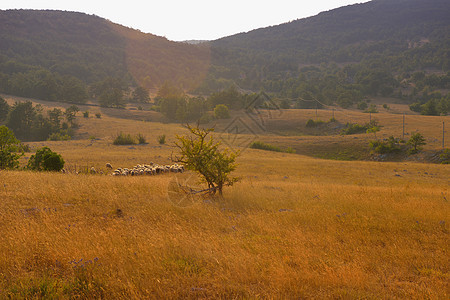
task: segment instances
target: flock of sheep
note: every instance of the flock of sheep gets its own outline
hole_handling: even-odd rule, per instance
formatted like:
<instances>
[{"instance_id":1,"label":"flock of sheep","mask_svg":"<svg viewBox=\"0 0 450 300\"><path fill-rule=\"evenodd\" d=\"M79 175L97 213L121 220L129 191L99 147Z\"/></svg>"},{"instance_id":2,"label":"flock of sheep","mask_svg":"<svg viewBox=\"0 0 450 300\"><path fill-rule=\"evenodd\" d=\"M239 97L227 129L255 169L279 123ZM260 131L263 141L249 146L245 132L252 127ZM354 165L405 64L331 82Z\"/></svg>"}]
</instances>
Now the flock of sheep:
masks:
<instances>
[{"instance_id":1,"label":"flock of sheep","mask_svg":"<svg viewBox=\"0 0 450 300\"><path fill-rule=\"evenodd\" d=\"M148 164L141 164L143 165L138 164L132 168L118 168L112 172L112 176L131 176L152 175L157 175L171 172L176 173L182 173L186 170L183 165L179 165L176 163L172 165L160 165L152 163ZM109 163L107 163L106 166L107 169L112 169L112 165Z\"/></svg>"}]
</instances>

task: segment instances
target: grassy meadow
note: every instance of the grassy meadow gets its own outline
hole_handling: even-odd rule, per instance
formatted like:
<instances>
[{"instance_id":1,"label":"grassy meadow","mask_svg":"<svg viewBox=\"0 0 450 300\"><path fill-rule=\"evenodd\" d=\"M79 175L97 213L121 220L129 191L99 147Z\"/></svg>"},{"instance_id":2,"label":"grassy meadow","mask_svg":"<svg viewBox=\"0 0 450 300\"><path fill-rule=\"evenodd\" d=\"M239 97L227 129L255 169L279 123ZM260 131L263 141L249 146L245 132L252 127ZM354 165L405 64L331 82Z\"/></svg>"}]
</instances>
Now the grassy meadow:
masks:
<instances>
[{"instance_id":1,"label":"grassy meadow","mask_svg":"<svg viewBox=\"0 0 450 300\"><path fill-rule=\"evenodd\" d=\"M64 156L69 173L38 173L22 171L0 171L0 298L22 299L57 298L155 299L168 298L232 298L399 299L448 299L450 276L449 250L450 210L450 166L415 162L385 162L325 160L302 155L245 149L239 159L236 173L242 181L224 190L224 199L183 195L172 188L174 182L197 184L193 172L143 177L108 177L105 163L110 162L115 167L130 167L139 163L169 163L176 134L187 133L179 124L163 124L151 113L127 111L129 118L120 118L112 112L95 107L89 111L102 113L102 119L77 117L80 126L74 139L70 141L28 143L33 149L45 145ZM309 136L258 132L258 139L280 146L290 145L298 149L309 142L325 146L334 142L355 145L368 138L366 134L351 136ZM408 121L427 137L432 135L445 117L428 118L414 115ZM113 146L113 137L120 132L146 135L148 145ZM398 133L398 115L383 113L376 116L384 126L378 135ZM281 117L294 123L314 111L303 111L301 117L295 115L296 111L285 111ZM105 174L76 175L74 171L92 166ZM161 146L156 139L161 134L167 135L167 144ZM363 119L368 115L349 111L345 114ZM438 149L439 141L429 143L426 149Z\"/></svg>"}]
</instances>

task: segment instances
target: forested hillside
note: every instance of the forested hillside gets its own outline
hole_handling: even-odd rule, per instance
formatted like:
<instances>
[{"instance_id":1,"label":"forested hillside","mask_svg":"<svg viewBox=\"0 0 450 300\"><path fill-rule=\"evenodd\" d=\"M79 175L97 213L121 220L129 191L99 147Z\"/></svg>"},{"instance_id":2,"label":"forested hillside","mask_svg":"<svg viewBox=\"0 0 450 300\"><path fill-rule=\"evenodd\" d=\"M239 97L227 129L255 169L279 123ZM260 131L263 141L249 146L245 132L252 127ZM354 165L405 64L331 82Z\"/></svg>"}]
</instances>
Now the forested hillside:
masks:
<instances>
[{"instance_id":1,"label":"forested hillside","mask_svg":"<svg viewBox=\"0 0 450 300\"><path fill-rule=\"evenodd\" d=\"M228 37L212 42L212 65L211 72L201 91L214 90L232 82L245 89L256 90L263 89L279 96L294 99L302 98L307 99L316 98L325 103L336 102L343 106L348 106L366 96L382 95L417 100L430 91L449 88L450 80L448 72L450 68L450 2L445 0L376 0L371 2L349 6L322 13L316 16ZM413 74L424 71L424 76ZM428 82L419 82L419 78Z\"/></svg>"},{"instance_id":2,"label":"forested hillside","mask_svg":"<svg viewBox=\"0 0 450 300\"><path fill-rule=\"evenodd\" d=\"M446 0L376 0L366 3L348 6L322 13L316 16L195 45L174 42L122 26L96 16L72 12L20 10L0 11L0 92L21 96L80 103L94 97L104 106L123 107L127 100L142 102L148 101L148 89L158 89L166 82L176 87L194 94L207 95L232 88L254 92L264 91L289 107L306 108L318 104L366 107L370 97L380 96L393 97L409 102L413 110L427 114L444 114L450 112L450 57L450 2Z\"/></svg>"},{"instance_id":3,"label":"forested hillside","mask_svg":"<svg viewBox=\"0 0 450 300\"><path fill-rule=\"evenodd\" d=\"M165 38L127 28L96 16L73 12L22 10L0 11L0 92L49 100L63 100L71 102L81 102L87 98L88 86L95 83L99 84L109 78L119 79L124 87L141 85L146 88L156 88L166 81L170 81L186 89L194 88L203 78L209 64L209 50L204 47L169 41Z\"/></svg>"}]
</instances>

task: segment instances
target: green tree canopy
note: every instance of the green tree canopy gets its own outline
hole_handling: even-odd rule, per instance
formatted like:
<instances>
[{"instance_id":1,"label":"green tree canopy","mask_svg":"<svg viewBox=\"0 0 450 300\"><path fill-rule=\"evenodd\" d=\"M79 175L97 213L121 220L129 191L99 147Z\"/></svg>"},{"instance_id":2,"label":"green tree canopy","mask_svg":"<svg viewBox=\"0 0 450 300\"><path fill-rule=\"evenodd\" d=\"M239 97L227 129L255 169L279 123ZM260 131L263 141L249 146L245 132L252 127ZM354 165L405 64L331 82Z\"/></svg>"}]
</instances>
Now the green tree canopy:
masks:
<instances>
[{"instance_id":1,"label":"green tree canopy","mask_svg":"<svg viewBox=\"0 0 450 300\"><path fill-rule=\"evenodd\" d=\"M6 126L12 129L17 137L23 140L28 140L32 139L32 131L34 120L36 120L37 113L30 100L26 102L16 102L12 107L7 119Z\"/></svg>"},{"instance_id":2,"label":"green tree canopy","mask_svg":"<svg viewBox=\"0 0 450 300\"><path fill-rule=\"evenodd\" d=\"M9 112L10 108L10 107L6 101L6 100L1 97L0 98L0 123L3 120L5 120Z\"/></svg>"},{"instance_id":3,"label":"green tree canopy","mask_svg":"<svg viewBox=\"0 0 450 300\"><path fill-rule=\"evenodd\" d=\"M35 154L31 156L28 162L27 167L28 169L38 171L59 171L63 168L65 163L62 157L58 153L54 152L48 147L44 147L37 150Z\"/></svg>"},{"instance_id":4,"label":"green tree canopy","mask_svg":"<svg viewBox=\"0 0 450 300\"><path fill-rule=\"evenodd\" d=\"M79 111L79 110L78 106L74 105L72 105L66 109L64 113L65 116L67 120L71 125L75 119L77 111L78 113Z\"/></svg>"},{"instance_id":5,"label":"green tree canopy","mask_svg":"<svg viewBox=\"0 0 450 300\"><path fill-rule=\"evenodd\" d=\"M421 134L417 132L417 133L412 134L410 138L407 143L407 145L409 145L413 148L409 151L413 154L416 153L420 150L421 150L423 145L426 145L426 141L422 134Z\"/></svg>"},{"instance_id":6,"label":"green tree canopy","mask_svg":"<svg viewBox=\"0 0 450 300\"><path fill-rule=\"evenodd\" d=\"M150 100L149 93L150 92L141 86L138 86L133 92L132 96L132 100L135 102L142 103L148 103Z\"/></svg>"},{"instance_id":7,"label":"green tree canopy","mask_svg":"<svg viewBox=\"0 0 450 300\"><path fill-rule=\"evenodd\" d=\"M19 159L21 155L15 153L15 148L20 142L16 138L11 130L3 124L0 128L0 169L9 169L16 168L19 164Z\"/></svg>"},{"instance_id":8,"label":"green tree canopy","mask_svg":"<svg viewBox=\"0 0 450 300\"><path fill-rule=\"evenodd\" d=\"M218 104L214 109L214 116L218 119L225 119L230 118L230 115L229 110L227 106L223 104Z\"/></svg>"},{"instance_id":9,"label":"green tree canopy","mask_svg":"<svg viewBox=\"0 0 450 300\"><path fill-rule=\"evenodd\" d=\"M214 129L204 129L197 127L188 126L191 136L177 136L178 141L174 144L179 148L180 156L175 157L175 161L185 164L186 168L197 172L200 176L202 181L206 182L209 190L213 195L217 192L222 195L223 186L231 186L240 179L230 175L236 169L237 165L235 161L239 153L233 152L227 148L221 149L221 142L215 142L212 136L207 137Z\"/></svg>"}]
</instances>

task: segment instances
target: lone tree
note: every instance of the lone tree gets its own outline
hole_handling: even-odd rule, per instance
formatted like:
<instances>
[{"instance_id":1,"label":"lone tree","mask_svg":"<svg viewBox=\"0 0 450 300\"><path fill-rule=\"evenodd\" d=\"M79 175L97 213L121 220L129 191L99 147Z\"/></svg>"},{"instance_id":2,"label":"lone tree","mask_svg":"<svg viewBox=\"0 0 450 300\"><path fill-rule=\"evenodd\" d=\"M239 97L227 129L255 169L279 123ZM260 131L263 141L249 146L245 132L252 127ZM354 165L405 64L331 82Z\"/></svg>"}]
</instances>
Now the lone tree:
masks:
<instances>
[{"instance_id":1,"label":"lone tree","mask_svg":"<svg viewBox=\"0 0 450 300\"><path fill-rule=\"evenodd\" d=\"M64 113L65 116L67 120L70 124L74 124L72 123L74 122L77 112L79 112L79 110L78 106L74 105L70 105L72 106L68 107Z\"/></svg>"},{"instance_id":2,"label":"lone tree","mask_svg":"<svg viewBox=\"0 0 450 300\"><path fill-rule=\"evenodd\" d=\"M239 153L233 152L227 148L220 149L221 142L215 142L212 136L207 137L215 129L204 129L187 125L187 127L192 135L188 136L177 136L177 142L174 143L180 150L180 157L175 157L174 161L185 164L186 168L197 172L200 176L202 181L208 184L208 193L215 194L217 191L222 197L222 191L224 186L231 186L240 179L229 175L236 169L237 165L235 161Z\"/></svg>"},{"instance_id":3,"label":"lone tree","mask_svg":"<svg viewBox=\"0 0 450 300\"><path fill-rule=\"evenodd\" d=\"M0 128L0 169L12 169L18 167L19 163L19 159L21 155L16 153L16 149L20 142L16 138L13 132L6 126L2 125Z\"/></svg>"},{"instance_id":4,"label":"lone tree","mask_svg":"<svg viewBox=\"0 0 450 300\"><path fill-rule=\"evenodd\" d=\"M426 143L425 139L422 134L418 133L413 133L407 143L407 145L413 146L412 147L412 149L410 151L411 154L414 154L423 148L420 146L426 145Z\"/></svg>"}]
</instances>

